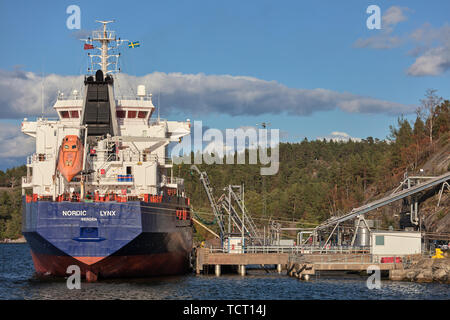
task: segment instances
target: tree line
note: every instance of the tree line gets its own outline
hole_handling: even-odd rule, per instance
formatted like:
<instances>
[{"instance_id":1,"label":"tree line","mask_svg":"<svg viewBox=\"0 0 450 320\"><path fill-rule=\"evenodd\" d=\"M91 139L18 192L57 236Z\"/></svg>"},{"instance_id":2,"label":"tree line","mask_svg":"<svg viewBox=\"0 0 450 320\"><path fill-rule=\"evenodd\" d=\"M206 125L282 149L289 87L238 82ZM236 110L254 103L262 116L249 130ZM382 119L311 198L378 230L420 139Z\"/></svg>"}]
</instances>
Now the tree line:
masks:
<instances>
[{"instance_id":1,"label":"tree line","mask_svg":"<svg viewBox=\"0 0 450 320\"><path fill-rule=\"evenodd\" d=\"M261 218L268 218L296 221L304 221L311 224L320 223L332 215L347 212L374 197L397 187L405 172L416 172L432 153L449 143L450 116L449 112L450 102L436 96L436 90L427 90L425 96L416 112L416 119L411 123L403 117L399 117L395 125L390 126L390 133L386 140L369 137L360 141L339 142L335 141L317 140L310 141L306 139L298 143L283 143L279 144L280 166L278 175L262 177L259 172L260 166L244 164L224 165L199 165L200 170L207 172L217 198L228 184L245 184L245 203L252 215ZM185 179L185 187L193 205L201 212L211 212L209 203L198 176L190 171L190 165L181 165L175 168L177 174ZM431 172L428 174L438 174L441 172Z\"/></svg>"},{"instance_id":2,"label":"tree line","mask_svg":"<svg viewBox=\"0 0 450 320\"><path fill-rule=\"evenodd\" d=\"M239 164L229 165L199 165L200 170L207 172L217 198L221 195L223 188L231 184L245 184L245 204L255 218L303 221L306 225L319 223L338 212L346 212L362 204L369 199L396 187L406 171L414 172L436 151L450 142L450 102L437 96L435 90L428 90L417 111L415 120L411 123L403 117L398 118L397 123L390 127L390 134L384 141L371 137L357 141L342 142L322 140L305 140L295 143L279 143L280 167L278 173L272 176L260 176L260 165ZM26 166L19 166L0 173L0 238L16 238L20 236L21 220L21 205L20 178L26 175ZM188 164L174 166L174 175L184 178L186 191L195 211L202 213L203 218L212 220L211 211L206 195L197 175L192 172ZM431 172L436 175L441 172Z\"/></svg>"}]
</instances>

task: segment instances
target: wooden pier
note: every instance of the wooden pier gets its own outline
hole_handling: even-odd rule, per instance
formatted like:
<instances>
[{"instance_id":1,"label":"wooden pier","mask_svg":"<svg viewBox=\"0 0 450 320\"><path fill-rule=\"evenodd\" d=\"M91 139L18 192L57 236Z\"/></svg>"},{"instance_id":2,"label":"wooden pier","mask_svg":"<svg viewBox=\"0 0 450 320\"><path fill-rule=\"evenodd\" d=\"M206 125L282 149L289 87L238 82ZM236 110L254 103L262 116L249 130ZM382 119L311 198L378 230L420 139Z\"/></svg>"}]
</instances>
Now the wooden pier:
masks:
<instances>
[{"instance_id":1,"label":"wooden pier","mask_svg":"<svg viewBox=\"0 0 450 320\"><path fill-rule=\"evenodd\" d=\"M207 248L198 248L196 256L196 273L199 275L205 266L212 265L216 266L227 265L243 266L252 265L288 265L290 253L232 253L212 252Z\"/></svg>"},{"instance_id":2,"label":"wooden pier","mask_svg":"<svg viewBox=\"0 0 450 320\"><path fill-rule=\"evenodd\" d=\"M403 270L404 264L404 260L394 257L393 263L380 263L378 258L366 252L359 253L343 252L309 253L287 252L272 252L246 253L227 253L219 252L206 248L198 248L196 251L196 273L199 274L204 271L204 267L215 266L215 275L220 276L221 272L221 266L226 265L237 266L238 274L245 275L246 266L251 265L276 265L280 274L284 268L288 275L308 280L309 275L313 275L318 271L367 271L369 267L377 266L380 271Z\"/></svg>"}]
</instances>

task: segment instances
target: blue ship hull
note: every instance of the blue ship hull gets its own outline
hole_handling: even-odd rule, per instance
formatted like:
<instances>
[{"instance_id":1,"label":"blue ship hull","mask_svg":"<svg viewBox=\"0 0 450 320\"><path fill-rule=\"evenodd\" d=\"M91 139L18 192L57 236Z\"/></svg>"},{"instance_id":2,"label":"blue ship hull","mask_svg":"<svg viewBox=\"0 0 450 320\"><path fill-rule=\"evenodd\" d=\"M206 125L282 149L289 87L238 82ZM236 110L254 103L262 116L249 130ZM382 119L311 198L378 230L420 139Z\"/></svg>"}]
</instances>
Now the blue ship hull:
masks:
<instances>
[{"instance_id":1,"label":"blue ship hull","mask_svg":"<svg viewBox=\"0 0 450 320\"><path fill-rule=\"evenodd\" d=\"M160 203L138 201L118 202L62 202L42 201L28 202L23 198L23 233L30 246L36 272L42 275L67 276L67 268L71 265L79 265L83 276L94 280L98 277L137 277L186 273L189 267L189 258L192 248L192 223L188 215L183 217L176 214L177 210L188 210L185 199L174 197L164 197Z\"/></svg>"}]
</instances>

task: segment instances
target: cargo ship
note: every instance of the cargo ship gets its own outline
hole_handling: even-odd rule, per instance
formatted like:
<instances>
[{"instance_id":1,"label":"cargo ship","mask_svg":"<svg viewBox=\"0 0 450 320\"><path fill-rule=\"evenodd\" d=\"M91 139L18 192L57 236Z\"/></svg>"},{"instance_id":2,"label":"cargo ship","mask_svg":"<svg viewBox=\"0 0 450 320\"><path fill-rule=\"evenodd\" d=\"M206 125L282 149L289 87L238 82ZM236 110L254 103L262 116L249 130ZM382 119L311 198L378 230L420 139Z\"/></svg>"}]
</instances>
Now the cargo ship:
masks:
<instances>
[{"instance_id":1,"label":"cargo ship","mask_svg":"<svg viewBox=\"0 0 450 320\"><path fill-rule=\"evenodd\" d=\"M152 95L147 93L144 85L138 85L136 94L130 97L115 95L115 84L118 71L119 47L127 42L130 47L136 44L119 38L107 27L111 21L99 21L103 26L98 30L92 32L92 36L85 40L84 49L95 50L97 54L88 54L91 63L80 90L73 90L70 94L59 93L53 108L58 115L56 119L40 117L33 121L26 119L22 122L22 132L36 140L36 152L27 158L27 175L22 178L23 225L22 232L30 247L36 273L42 275L68 277L67 268L72 265L79 266L82 276L91 281L103 278L141 277L180 274L188 272L192 247L192 223L190 213L189 199L184 192L184 180L173 176L173 165L168 155L167 147L171 143L179 143L184 136L190 134L190 121L170 121L152 117L155 107L152 102Z\"/></svg>"}]
</instances>

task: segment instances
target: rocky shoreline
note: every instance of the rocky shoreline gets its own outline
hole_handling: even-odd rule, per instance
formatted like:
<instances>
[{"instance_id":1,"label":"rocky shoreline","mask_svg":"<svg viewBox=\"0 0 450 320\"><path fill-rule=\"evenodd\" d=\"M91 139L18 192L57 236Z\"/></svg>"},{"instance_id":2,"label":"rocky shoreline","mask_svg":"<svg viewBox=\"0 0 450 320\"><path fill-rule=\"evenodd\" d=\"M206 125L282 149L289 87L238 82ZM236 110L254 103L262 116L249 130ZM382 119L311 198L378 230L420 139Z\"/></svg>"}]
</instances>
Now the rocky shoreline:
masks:
<instances>
[{"instance_id":1,"label":"rocky shoreline","mask_svg":"<svg viewBox=\"0 0 450 320\"><path fill-rule=\"evenodd\" d=\"M26 243L26 241L24 237L20 237L20 238L15 239L11 239L5 238L7 239L2 239L1 238L0 243Z\"/></svg>"},{"instance_id":2,"label":"rocky shoreline","mask_svg":"<svg viewBox=\"0 0 450 320\"><path fill-rule=\"evenodd\" d=\"M450 258L448 257L440 259L435 259L427 257L423 257L414 262L408 267L403 269L397 270L391 270L390 275L391 280L403 281L407 281L421 283L429 283L433 282L444 283L450 283Z\"/></svg>"}]
</instances>

